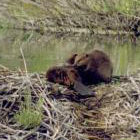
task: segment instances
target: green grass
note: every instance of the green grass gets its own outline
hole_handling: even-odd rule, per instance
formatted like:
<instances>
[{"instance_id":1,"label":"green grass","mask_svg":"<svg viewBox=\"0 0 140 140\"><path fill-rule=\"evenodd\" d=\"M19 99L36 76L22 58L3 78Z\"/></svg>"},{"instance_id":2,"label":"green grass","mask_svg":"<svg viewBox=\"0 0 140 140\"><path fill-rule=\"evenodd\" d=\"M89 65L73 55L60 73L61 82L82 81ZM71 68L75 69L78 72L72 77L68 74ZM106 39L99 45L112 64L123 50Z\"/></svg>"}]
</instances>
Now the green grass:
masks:
<instances>
[{"instance_id":1,"label":"green grass","mask_svg":"<svg viewBox=\"0 0 140 140\"><path fill-rule=\"evenodd\" d=\"M42 111L41 107L43 103L43 100L40 98L38 102L35 104L33 104L31 100L31 96L30 93L27 93L25 96L25 100L22 104L20 110L16 115L15 113L15 119L18 123L24 127L28 128L38 126L42 120Z\"/></svg>"},{"instance_id":2,"label":"green grass","mask_svg":"<svg viewBox=\"0 0 140 140\"><path fill-rule=\"evenodd\" d=\"M140 5L140 1L138 0L124 0L126 1L118 0L97 0L91 1L93 0L88 0L87 3L90 9L94 10L92 11L105 12L103 13L111 12L118 13L127 14L131 14L135 15L139 10L140 13L139 9Z\"/></svg>"},{"instance_id":3,"label":"green grass","mask_svg":"<svg viewBox=\"0 0 140 140\"><path fill-rule=\"evenodd\" d=\"M42 9L38 7L37 6L30 3L28 3L21 1L16 1L16 0L13 2L12 0L9 4L9 8L8 6L9 15L10 13L12 17L13 16L18 19L23 20L23 19L28 20L30 19L31 20L42 17L45 15L45 11Z\"/></svg>"}]
</instances>

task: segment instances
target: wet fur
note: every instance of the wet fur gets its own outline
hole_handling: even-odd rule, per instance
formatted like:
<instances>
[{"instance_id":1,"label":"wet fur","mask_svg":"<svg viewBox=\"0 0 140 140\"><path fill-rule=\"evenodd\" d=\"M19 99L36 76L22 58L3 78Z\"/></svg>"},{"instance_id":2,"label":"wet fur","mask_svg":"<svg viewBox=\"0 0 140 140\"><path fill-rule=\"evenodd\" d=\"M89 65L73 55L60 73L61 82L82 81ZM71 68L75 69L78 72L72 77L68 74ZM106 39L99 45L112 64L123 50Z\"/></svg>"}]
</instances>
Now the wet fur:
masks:
<instances>
[{"instance_id":1,"label":"wet fur","mask_svg":"<svg viewBox=\"0 0 140 140\"><path fill-rule=\"evenodd\" d=\"M74 55L70 56L71 57L66 60L66 65L73 65L75 61L75 58L79 55L77 54L72 54Z\"/></svg>"},{"instance_id":2,"label":"wet fur","mask_svg":"<svg viewBox=\"0 0 140 140\"><path fill-rule=\"evenodd\" d=\"M97 84L101 82L110 82L111 80L113 70L113 66L111 61L108 55L103 52L99 50L95 50L89 53L77 55L78 54L73 55L67 62L71 62L70 65L74 66L74 67L78 72L81 77L84 84ZM69 60L72 59L72 61Z\"/></svg>"},{"instance_id":3,"label":"wet fur","mask_svg":"<svg viewBox=\"0 0 140 140\"><path fill-rule=\"evenodd\" d=\"M69 66L55 66L53 67L52 67L47 70L46 77L48 81L61 84L64 85L66 85L70 87L71 86L73 86L74 82L77 81L81 82L81 78L77 71L73 68L75 67Z\"/></svg>"}]
</instances>

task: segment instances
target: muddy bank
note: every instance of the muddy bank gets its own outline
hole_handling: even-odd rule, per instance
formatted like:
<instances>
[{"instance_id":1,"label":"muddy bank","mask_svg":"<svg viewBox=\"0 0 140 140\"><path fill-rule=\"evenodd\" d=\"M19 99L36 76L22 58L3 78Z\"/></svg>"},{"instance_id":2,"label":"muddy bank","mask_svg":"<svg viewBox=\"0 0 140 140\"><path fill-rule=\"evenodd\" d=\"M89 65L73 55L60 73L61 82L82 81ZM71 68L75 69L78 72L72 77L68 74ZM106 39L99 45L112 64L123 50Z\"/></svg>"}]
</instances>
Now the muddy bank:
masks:
<instances>
[{"instance_id":1,"label":"muddy bank","mask_svg":"<svg viewBox=\"0 0 140 140\"><path fill-rule=\"evenodd\" d=\"M128 77L127 79L122 79L119 81L104 85L104 84L97 86L90 86L89 88L95 92L96 97L80 98L76 92L69 90L64 86L47 82L45 80L44 74L32 73L27 73L20 71L11 71L6 68L2 67L0 69L0 105L1 103L0 114L1 118L0 125L0 138L5 139L10 139L14 140L22 138L27 140L32 139L43 139L86 140L90 139L93 140L104 140L102 139L111 140L124 139L128 138L133 140L136 139L136 140L140 139L139 135L140 119L139 117L140 113L139 109L140 83L140 74L138 73L137 75ZM26 122L15 118L15 114L20 114L20 116L27 114L24 120L30 120ZM31 120L28 117L33 115L35 112L35 118L41 116L40 122L32 121L34 118L33 116ZM42 99L41 105L37 105L40 98ZM33 110L28 114L26 108ZM32 97L27 103L26 97ZM31 105L31 108L28 108L26 104ZM22 112L24 107L24 113Z\"/></svg>"}]
</instances>

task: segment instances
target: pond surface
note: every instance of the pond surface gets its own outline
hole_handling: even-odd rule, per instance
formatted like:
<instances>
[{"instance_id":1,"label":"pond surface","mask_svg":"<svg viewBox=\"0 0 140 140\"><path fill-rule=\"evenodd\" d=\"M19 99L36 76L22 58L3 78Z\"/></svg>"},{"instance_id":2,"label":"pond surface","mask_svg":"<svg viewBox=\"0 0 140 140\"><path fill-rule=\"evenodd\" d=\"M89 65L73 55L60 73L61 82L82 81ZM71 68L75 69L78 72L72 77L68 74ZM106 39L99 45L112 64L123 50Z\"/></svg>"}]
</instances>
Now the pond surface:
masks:
<instances>
[{"instance_id":1,"label":"pond surface","mask_svg":"<svg viewBox=\"0 0 140 140\"><path fill-rule=\"evenodd\" d=\"M49 67L54 65L58 65L64 62L71 54L76 53L88 52L94 49L98 49L102 50L108 54L113 62L114 66L114 75L123 75L132 74L137 71L140 66L140 39L133 43L130 38L122 36L123 37L113 36L102 36L98 35L94 36L86 35L70 35L52 34L46 33L45 35L41 35L36 32L30 31L10 30L0 30L0 64L4 66L8 67L13 70L21 69L24 70L24 65L23 58L21 54L20 48L22 48L27 66L28 71L32 72L36 71L39 72L46 71Z\"/></svg>"}]
</instances>

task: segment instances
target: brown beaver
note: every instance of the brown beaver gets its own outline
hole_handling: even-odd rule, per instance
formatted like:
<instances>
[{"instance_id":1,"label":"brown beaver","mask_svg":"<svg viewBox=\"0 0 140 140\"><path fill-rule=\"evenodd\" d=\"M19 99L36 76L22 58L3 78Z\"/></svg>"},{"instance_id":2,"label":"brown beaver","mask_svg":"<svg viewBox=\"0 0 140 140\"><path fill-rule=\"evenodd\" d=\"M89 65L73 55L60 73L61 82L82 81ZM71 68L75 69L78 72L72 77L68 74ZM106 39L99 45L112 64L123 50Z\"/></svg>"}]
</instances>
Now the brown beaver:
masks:
<instances>
[{"instance_id":1,"label":"brown beaver","mask_svg":"<svg viewBox=\"0 0 140 140\"><path fill-rule=\"evenodd\" d=\"M106 54L102 51L98 50L95 50L89 53L80 54L75 54L69 59L66 61L71 65L73 65L80 75L84 84L97 84L101 82L110 82L111 80L113 70L113 66L111 61L108 55Z\"/></svg>"},{"instance_id":2,"label":"brown beaver","mask_svg":"<svg viewBox=\"0 0 140 140\"><path fill-rule=\"evenodd\" d=\"M64 85L71 86L73 85L75 81L79 81L80 82L82 81L80 76L74 67L70 66L53 66L55 67L51 67L50 70L49 68L46 74L46 77L48 81L61 84Z\"/></svg>"},{"instance_id":3,"label":"brown beaver","mask_svg":"<svg viewBox=\"0 0 140 140\"><path fill-rule=\"evenodd\" d=\"M76 90L79 94L83 96L83 95L86 96L84 95L90 96L88 95L94 96L95 96L95 95L92 90L91 90L87 87L84 85L83 86L82 80L76 69L72 66L56 66L49 68L46 74L46 77L48 81L52 82L57 83L68 86L70 88Z\"/></svg>"},{"instance_id":4,"label":"brown beaver","mask_svg":"<svg viewBox=\"0 0 140 140\"><path fill-rule=\"evenodd\" d=\"M75 60L75 58L79 55L77 54L72 54L74 55L70 56L71 57L66 60L66 65L68 65L69 66L74 64Z\"/></svg>"}]
</instances>

